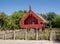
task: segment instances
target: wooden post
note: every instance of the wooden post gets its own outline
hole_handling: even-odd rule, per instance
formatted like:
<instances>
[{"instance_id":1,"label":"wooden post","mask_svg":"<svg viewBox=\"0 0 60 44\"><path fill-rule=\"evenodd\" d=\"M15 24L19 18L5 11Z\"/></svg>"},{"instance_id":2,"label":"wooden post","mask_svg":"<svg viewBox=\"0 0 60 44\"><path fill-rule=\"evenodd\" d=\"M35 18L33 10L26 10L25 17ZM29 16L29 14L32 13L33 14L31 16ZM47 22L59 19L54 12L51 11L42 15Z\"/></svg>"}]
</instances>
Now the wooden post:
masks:
<instances>
[{"instance_id":1,"label":"wooden post","mask_svg":"<svg viewBox=\"0 0 60 44\"><path fill-rule=\"evenodd\" d=\"M52 32L50 32L50 41L52 41Z\"/></svg>"},{"instance_id":2,"label":"wooden post","mask_svg":"<svg viewBox=\"0 0 60 44\"><path fill-rule=\"evenodd\" d=\"M3 31L3 39L5 39L5 31Z\"/></svg>"},{"instance_id":3,"label":"wooden post","mask_svg":"<svg viewBox=\"0 0 60 44\"><path fill-rule=\"evenodd\" d=\"M50 39L48 40L52 41L52 37L53 35L52 31L52 27L50 27L50 32L49 33Z\"/></svg>"},{"instance_id":4,"label":"wooden post","mask_svg":"<svg viewBox=\"0 0 60 44\"><path fill-rule=\"evenodd\" d=\"M4 39L5 41L6 39L6 32L5 30Z\"/></svg>"},{"instance_id":5,"label":"wooden post","mask_svg":"<svg viewBox=\"0 0 60 44\"><path fill-rule=\"evenodd\" d=\"M2 37L3 37L4 40L4 33Z\"/></svg>"},{"instance_id":6,"label":"wooden post","mask_svg":"<svg viewBox=\"0 0 60 44\"><path fill-rule=\"evenodd\" d=\"M54 30L53 35L54 35L53 38L54 36L53 40L55 41L56 37L56 34Z\"/></svg>"},{"instance_id":7,"label":"wooden post","mask_svg":"<svg viewBox=\"0 0 60 44\"><path fill-rule=\"evenodd\" d=\"M36 40L38 40L38 29L36 29Z\"/></svg>"},{"instance_id":8,"label":"wooden post","mask_svg":"<svg viewBox=\"0 0 60 44\"><path fill-rule=\"evenodd\" d=\"M25 36L25 40L27 40L27 29L25 29L25 35L24 33Z\"/></svg>"},{"instance_id":9,"label":"wooden post","mask_svg":"<svg viewBox=\"0 0 60 44\"><path fill-rule=\"evenodd\" d=\"M15 29L13 32L13 38L15 41Z\"/></svg>"}]
</instances>

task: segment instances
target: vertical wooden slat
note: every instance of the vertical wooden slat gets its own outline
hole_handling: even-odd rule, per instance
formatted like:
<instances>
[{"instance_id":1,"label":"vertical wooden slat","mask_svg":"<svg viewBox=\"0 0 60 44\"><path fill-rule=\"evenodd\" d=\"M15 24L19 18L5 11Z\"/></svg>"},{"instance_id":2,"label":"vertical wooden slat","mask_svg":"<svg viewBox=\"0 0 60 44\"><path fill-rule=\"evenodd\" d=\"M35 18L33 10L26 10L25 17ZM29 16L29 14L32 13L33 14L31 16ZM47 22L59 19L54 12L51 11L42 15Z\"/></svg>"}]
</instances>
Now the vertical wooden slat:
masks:
<instances>
[{"instance_id":1,"label":"vertical wooden slat","mask_svg":"<svg viewBox=\"0 0 60 44\"><path fill-rule=\"evenodd\" d=\"M27 29L25 29L25 40L27 40Z\"/></svg>"},{"instance_id":2,"label":"vertical wooden slat","mask_svg":"<svg viewBox=\"0 0 60 44\"><path fill-rule=\"evenodd\" d=\"M36 29L36 40L38 40L38 29Z\"/></svg>"},{"instance_id":3,"label":"vertical wooden slat","mask_svg":"<svg viewBox=\"0 0 60 44\"><path fill-rule=\"evenodd\" d=\"M6 39L6 32L5 30L4 39L5 41Z\"/></svg>"},{"instance_id":4,"label":"vertical wooden slat","mask_svg":"<svg viewBox=\"0 0 60 44\"><path fill-rule=\"evenodd\" d=\"M50 32L49 33L50 39L48 40L52 41L53 34L52 31L52 27L50 27Z\"/></svg>"},{"instance_id":5,"label":"vertical wooden slat","mask_svg":"<svg viewBox=\"0 0 60 44\"><path fill-rule=\"evenodd\" d=\"M13 32L13 38L15 41L15 29Z\"/></svg>"}]
</instances>

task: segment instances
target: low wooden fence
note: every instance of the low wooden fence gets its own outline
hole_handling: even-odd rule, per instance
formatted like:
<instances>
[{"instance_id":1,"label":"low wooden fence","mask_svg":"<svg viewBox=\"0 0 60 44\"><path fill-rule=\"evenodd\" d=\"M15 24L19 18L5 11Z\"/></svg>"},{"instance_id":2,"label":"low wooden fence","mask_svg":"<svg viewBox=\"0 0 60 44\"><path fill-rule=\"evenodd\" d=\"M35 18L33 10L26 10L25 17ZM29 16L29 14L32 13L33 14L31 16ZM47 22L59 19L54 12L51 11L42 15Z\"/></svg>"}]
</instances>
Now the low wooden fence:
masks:
<instances>
[{"instance_id":1,"label":"low wooden fence","mask_svg":"<svg viewBox=\"0 0 60 44\"><path fill-rule=\"evenodd\" d=\"M35 33L34 29L31 29L27 32L27 35L25 34L26 32L25 32L26 29L19 29L19 30L10 30L10 31L9 30L6 30L6 31L0 31L0 39L2 39L2 40L25 40L26 37L27 36L27 40L36 40L36 33ZM57 37L56 36L58 36L58 34L57 34L58 32L55 32L53 29L52 31L49 31L49 29L45 29L45 31L43 33L41 29L38 31L38 40L57 40ZM60 34L59 35L60 35ZM59 38L60 38L60 37Z\"/></svg>"}]
</instances>

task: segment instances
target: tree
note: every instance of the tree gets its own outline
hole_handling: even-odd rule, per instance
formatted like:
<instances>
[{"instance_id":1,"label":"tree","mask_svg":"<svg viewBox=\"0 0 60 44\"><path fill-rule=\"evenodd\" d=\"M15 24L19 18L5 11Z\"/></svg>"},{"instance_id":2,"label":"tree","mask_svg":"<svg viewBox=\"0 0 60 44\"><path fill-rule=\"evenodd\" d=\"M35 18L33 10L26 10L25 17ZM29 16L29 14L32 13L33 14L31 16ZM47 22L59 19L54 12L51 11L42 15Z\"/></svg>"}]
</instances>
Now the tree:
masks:
<instances>
[{"instance_id":1,"label":"tree","mask_svg":"<svg viewBox=\"0 0 60 44\"><path fill-rule=\"evenodd\" d=\"M11 16L8 16L6 20L7 24L7 29L11 30L15 30L13 29L16 28L16 26L14 21Z\"/></svg>"},{"instance_id":2,"label":"tree","mask_svg":"<svg viewBox=\"0 0 60 44\"><path fill-rule=\"evenodd\" d=\"M39 14L45 19L47 19L47 16L44 14Z\"/></svg>"},{"instance_id":3,"label":"tree","mask_svg":"<svg viewBox=\"0 0 60 44\"><path fill-rule=\"evenodd\" d=\"M47 13L47 20L50 21L56 16L56 13L52 12L48 12L50 13Z\"/></svg>"},{"instance_id":4,"label":"tree","mask_svg":"<svg viewBox=\"0 0 60 44\"><path fill-rule=\"evenodd\" d=\"M47 12L47 19L49 22L49 24L47 25L52 26L51 22L52 20L52 18L53 20L56 15L57 17L57 14L53 12L49 12L48 14Z\"/></svg>"},{"instance_id":5,"label":"tree","mask_svg":"<svg viewBox=\"0 0 60 44\"><path fill-rule=\"evenodd\" d=\"M0 14L0 28L4 30L6 29L7 21L6 23L7 15L3 12L1 13Z\"/></svg>"},{"instance_id":6,"label":"tree","mask_svg":"<svg viewBox=\"0 0 60 44\"><path fill-rule=\"evenodd\" d=\"M12 17L13 20L15 24L17 29L20 28L20 24L19 23L21 19L22 18L23 18L26 12L27 11L25 11L19 10L21 11L14 12L11 17Z\"/></svg>"},{"instance_id":7,"label":"tree","mask_svg":"<svg viewBox=\"0 0 60 44\"><path fill-rule=\"evenodd\" d=\"M60 28L60 16L55 16L53 20L52 21L52 27L55 27Z\"/></svg>"},{"instance_id":8,"label":"tree","mask_svg":"<svg viewBox=\"0 0 60 44\"><path fill-rule=\"evenodd\" d=\"M13 29L15 26L14 22L10 16L8 16L3 12L1 13L0 14L0 29L2 30Z\"/></svg>"},{"instance_id":9,"label":"tree","mask_svg":"<svg viewBox=\"0 0 60 44\"><path fill-rule=\"evenodd\" d=\"M19 29L20 28L20 24L19 23L21 19L22 18L23 18L27 11L23 10L25 11L19 10L21 11L17 11L13 13L13 14L9 16L7 15L3 12L0 13L0 29L3 30L10 29L8 30L15 29ZM44 14L40 14L43 18L49 21L49 24L47 25L51 26L52 24L52 27L59 27L60 29L60 20L59 22L60 18L60 15L59 17L56 13L52 12L47 13L46 15Z\"/></svg>"}]
</instances>

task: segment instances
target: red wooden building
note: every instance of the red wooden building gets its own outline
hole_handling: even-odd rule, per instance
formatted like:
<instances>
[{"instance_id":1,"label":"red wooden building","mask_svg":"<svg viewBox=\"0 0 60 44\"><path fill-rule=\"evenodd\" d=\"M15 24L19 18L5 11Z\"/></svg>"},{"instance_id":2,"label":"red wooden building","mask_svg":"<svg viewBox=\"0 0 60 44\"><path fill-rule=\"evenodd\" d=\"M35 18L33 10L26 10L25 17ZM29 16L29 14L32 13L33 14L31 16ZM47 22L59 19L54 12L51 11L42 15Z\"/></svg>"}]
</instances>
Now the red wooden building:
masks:
<instances>
[{"instance_id":1,"label":"red wooden building","mask_svg":"<svg viewBox=\"0 0 60 44\"><path fill-rule=\"evenodd\" d=\"M44 27L44 29L47 25L47 21L41 16L36 14L32 11L31 6L30 6L29 10L23 18L21 19L20 24L21 28L40 28Z\"/></svg>"}]
</instances>

